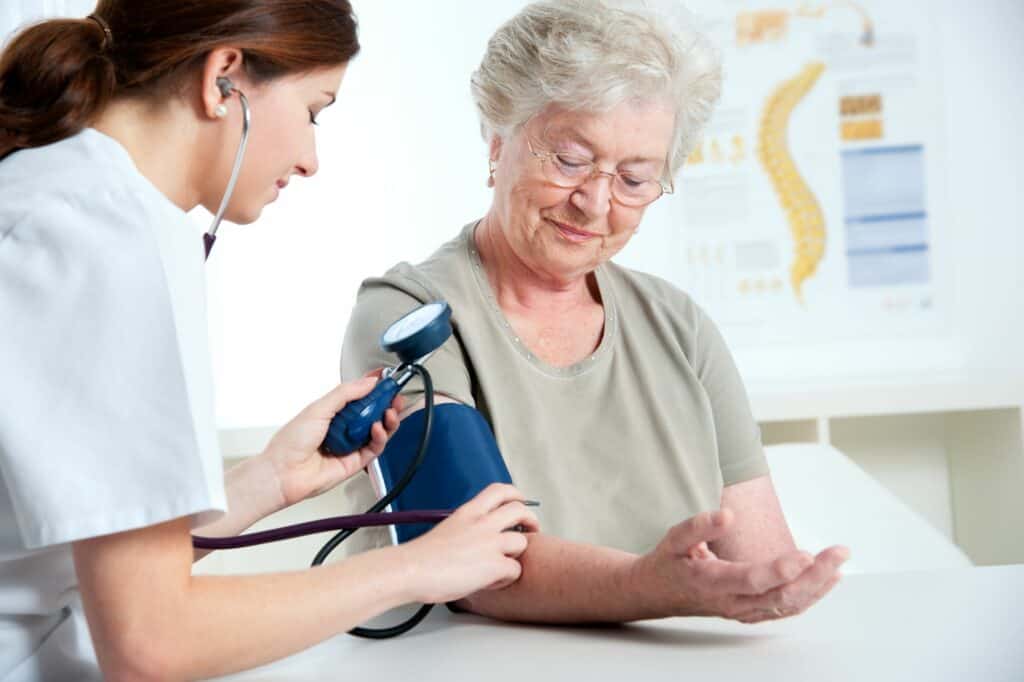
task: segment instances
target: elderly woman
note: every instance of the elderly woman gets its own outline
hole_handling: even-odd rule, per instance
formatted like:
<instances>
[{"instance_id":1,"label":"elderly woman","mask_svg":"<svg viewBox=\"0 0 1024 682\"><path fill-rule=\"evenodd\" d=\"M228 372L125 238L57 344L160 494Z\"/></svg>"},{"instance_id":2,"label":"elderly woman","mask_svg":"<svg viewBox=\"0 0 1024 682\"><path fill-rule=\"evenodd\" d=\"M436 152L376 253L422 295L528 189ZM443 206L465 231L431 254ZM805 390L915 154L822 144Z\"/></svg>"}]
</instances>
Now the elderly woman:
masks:
<instances>
[{"instance_id":1,"label":"elderly woman","mask_svg":"<svg viewBox=\"0 0 1024 682\"><path fill-rule=\"evenodd\" d=\"M420 265L401 264L362 286L342 354L342 374L348 380L389 361L377 348L380 330L426 300L445 299L452 305L455 335L429 363L438 394L478 410L491 426L514 482L529 496L542 499L545 534L531 534L520 581L503 591L476 594L460 603L465 609L503 619L553 622L620 621L669 616L714 615L750 622L798 614L832 589L848 551L836 546L814 556L796 550L773 489L759 436L740 377L715 324L685 293L659 278L617 266L610 260L634 237L647 207L673 188L672 181L719 96L721 76L716 54L683 16L657 16L637 5L596 0L566 0L532 3L496 32L471 83L489 150L488 184L495 191L491 208ZM407 394L413 411L423 404L414 390Z\"/></svg>"}]
</instances>

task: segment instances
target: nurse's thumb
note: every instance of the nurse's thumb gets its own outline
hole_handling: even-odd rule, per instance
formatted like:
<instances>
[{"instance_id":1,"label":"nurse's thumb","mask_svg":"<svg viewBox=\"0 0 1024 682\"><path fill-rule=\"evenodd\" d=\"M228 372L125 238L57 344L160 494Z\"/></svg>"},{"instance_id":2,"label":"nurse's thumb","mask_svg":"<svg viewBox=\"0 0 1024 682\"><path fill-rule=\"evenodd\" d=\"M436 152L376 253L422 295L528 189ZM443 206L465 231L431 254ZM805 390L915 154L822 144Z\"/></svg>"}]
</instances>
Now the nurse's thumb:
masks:
<instances>
[{"instance_id":1,"label":"nurse's thumb","mask_svg":"<svg viewBox=\"0 0 1024 682\"><path fill-rule=\"evenodd\" d=\"M377 383L377 378L373 376L366 376L351 382L341 383L321 398L309 406L306 410L313 416L331 418L349 402L366 396Z\"/></svg>"}]
</instances>

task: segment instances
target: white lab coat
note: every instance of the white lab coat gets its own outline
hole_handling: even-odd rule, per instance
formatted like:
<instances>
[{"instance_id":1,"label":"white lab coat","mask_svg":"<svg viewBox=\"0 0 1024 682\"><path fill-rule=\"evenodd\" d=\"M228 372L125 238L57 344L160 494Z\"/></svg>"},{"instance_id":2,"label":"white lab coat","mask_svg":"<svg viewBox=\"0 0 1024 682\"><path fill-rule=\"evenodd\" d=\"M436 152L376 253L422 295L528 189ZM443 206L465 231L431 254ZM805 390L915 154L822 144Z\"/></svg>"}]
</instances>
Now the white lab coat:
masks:
<instances>
[{"instance_id":1,"label":"white lab coat","mask_svg":"<svg viewBox=\"0 0 1024 682\"><path fill-rule=\"evenodd\" d=\"M185 214L138 172L124 147L96 130L88 129L73 137L43 148L19 151L0 163L0 681L97 679L99 675L76 587L69 542L191 516L194 527L216 519L226 508L221 459L216 438L206 324L202 241L198 231Z\"/></svg>"}]
</instances>

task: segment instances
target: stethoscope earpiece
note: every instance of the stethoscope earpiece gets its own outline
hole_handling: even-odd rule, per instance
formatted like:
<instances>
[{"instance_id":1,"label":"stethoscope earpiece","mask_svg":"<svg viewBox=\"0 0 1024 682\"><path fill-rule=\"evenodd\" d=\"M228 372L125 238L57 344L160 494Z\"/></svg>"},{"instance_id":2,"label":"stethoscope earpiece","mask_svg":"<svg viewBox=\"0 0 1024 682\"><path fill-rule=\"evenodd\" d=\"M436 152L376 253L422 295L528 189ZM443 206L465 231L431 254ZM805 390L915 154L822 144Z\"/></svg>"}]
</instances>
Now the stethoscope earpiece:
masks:
<instances>
[{"instance_id":1,"label":"stethoscope earpiece","mask_svg":"<svg viewBox=\"0 0 1024 682\"><path fill-rule=\"evenodd\" d=\"M233 83L228 77L222 76L216 78L215 82L223 97L229 97L231 93L235 90Z\"/></svg>"}]
</instances>

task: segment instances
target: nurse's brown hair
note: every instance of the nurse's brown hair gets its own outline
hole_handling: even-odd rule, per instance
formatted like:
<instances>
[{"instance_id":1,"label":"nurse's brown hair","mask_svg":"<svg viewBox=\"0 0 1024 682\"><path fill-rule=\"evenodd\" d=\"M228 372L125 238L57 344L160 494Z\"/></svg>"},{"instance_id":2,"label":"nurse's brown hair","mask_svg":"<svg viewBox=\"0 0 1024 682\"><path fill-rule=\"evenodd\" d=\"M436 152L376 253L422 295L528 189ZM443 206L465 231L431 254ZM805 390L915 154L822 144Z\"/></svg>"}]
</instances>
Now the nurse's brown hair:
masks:
<instances>
[{"instance_id":1,"label":"nurse's brown hair","mask_svg":"<svg viewBox=\"0 0 1024 682\"><path fill-rule=\"evenodd\" d=\"M123 96L152 98L176 96L214 48L231 46L242 50L246 75L257 84L287 75L345 64L359 51L356 20L348 0L100 0L90 19L54 19L31 25L14 36L0 55L0 160L16 150L46 145L73 135L91 124L112 98Z\"/></svg>"}]
</instances>

